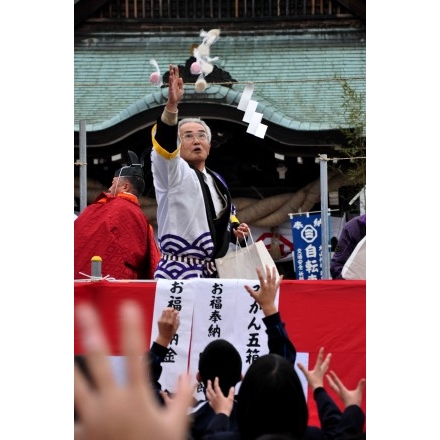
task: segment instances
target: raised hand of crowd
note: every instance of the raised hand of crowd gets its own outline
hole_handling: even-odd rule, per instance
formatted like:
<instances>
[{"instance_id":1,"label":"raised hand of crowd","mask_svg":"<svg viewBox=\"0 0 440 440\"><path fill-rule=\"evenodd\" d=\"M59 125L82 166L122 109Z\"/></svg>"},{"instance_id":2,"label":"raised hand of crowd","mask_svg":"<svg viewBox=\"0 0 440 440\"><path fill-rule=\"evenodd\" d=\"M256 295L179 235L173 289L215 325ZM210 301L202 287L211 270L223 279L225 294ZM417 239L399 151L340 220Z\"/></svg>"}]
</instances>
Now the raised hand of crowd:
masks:
<instances>
[{"instance_id":1,"label":"raised hand of crowd","mask_svg":"<svg viewBox=\"0 0 440 440\"><path fill-rule=\"evenodd\" d=\"M145 348L141 309L133 302L126 302L121 307L121 333L122 353L126 358L127 381L124 385L119 384L114 376L108 357L109 353L108 344L96 312L90 304L77 305L76 314L82 334L82 340L87 364L96 387L94 388L75 364L74 398L79 420L75 424L75 440L145 440L183 440L187 438L189 420L187 416L187 409L191 404L195 386L190 375L182 374L179 378L175 395L172 404L164 408L159 405L153 391L148 384L145 362L141 361Z\"/></svg>"}]
</instances>

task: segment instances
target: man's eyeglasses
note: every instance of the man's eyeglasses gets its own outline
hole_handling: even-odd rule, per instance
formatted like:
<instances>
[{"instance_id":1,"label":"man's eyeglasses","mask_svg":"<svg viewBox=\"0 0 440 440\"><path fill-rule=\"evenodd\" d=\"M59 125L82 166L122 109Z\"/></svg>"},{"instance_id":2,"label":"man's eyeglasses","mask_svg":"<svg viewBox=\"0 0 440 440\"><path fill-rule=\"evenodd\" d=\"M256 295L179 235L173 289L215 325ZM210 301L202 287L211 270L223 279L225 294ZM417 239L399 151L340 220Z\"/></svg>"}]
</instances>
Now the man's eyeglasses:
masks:
<instances>
[{"instance_id":1,"label":"man's eyeglasses","mask_svg":"<svg viewBox=\"0 0 440 440\"><path fill-rule=\"evenodd\" d=\"M195 137L196 137L201 141L207 141L208 139L208 138L207 134L203 132L198 132L200 133L185 133L180 137L185 141L194 141Z\"/></svg>"}]
</instances>

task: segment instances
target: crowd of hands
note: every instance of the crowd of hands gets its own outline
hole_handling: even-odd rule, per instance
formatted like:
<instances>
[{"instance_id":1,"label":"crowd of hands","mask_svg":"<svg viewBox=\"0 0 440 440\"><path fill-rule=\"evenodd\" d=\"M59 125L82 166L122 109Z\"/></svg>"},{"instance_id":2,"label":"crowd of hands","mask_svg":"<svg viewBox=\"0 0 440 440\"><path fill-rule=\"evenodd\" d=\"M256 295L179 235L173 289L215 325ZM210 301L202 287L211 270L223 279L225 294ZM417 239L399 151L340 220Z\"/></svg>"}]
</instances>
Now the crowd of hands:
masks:
<instances>
[{"instance_id":1,"label":"crowd of hands","mask_svg":"<svg viewBox=\"0 0 440 440\"><path fill-rule=\"evenodd\" d=\"M97 312L90 303L82 303L76 306L76 318L80 329L85 358L90 377L86 377L76 364L74 372L74 403L78 418L75 422L75 439L136 440L140 439L157 440L187 440L190 421L188 410L194 403L194 394L198 384L189 372L181 374L172 397L164 392L160 393L166 404L161 406L154 391L148 380L147 364L144 359L146 345L142 311L135 302L127 301L121 304L120 315L121 354L126 358L126 381L122 384L116 378L109 359L109 345ZM339 397L345 407L352 405L361 405L366 379L360 379L355 389L348 389L333 370L329 370L332 353L326 353L321 346L314 368L309 370L298 361L298 367L307 379L308 384L312 390L324 386L324 378ZM274 300L282 276L277 279L267 266L266 277L257 269L261 287L259 291L254 290L249 286L244 287L267 314L277 311ZM229 416L232 410L235 390L232 386L227 396L223 396L217 377L214 383L208 381L206 397L215 413L223 413ZM166 307L158 321L159 334L156 341L166 347L179 326L179 311Z\"/></svg>"}]
</instances>

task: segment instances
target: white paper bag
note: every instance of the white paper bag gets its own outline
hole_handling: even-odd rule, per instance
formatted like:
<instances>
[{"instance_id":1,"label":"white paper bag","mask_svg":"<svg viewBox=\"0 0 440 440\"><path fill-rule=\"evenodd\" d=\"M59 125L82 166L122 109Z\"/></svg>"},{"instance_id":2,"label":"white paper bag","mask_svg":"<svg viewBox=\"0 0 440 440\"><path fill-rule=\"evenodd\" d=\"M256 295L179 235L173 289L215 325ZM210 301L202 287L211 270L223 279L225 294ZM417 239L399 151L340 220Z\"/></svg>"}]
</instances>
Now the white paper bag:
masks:
<instances>
[{"instance_id":1,"label":"white paper bag","mask_svg":"<svg viewBox=\"0 0 440 440\"><path fill-rule=\"evenodd\" d=\"M350 280L366 280L366 235L357 245L343 267L341 274L343 279Z\"/></svg>"},{"instance_id":2,"label":"white paper bag","mask_svg":"<svg viewBox=\"0 0 440 440\"><path fill-rule=\"evenodd\" d=\"M264 277L266 273L266 264L271 269L276 266L274 261L267 249L263 241L260 240L251 244L241 248L237 247L237 250L230 252L223 257L215 260L219 278L230 279L247 279L258 280L258 276L256 271L256 267L260 268ZM278 270L276 270L276 276L278 279L279 275Z\"/></svg>"}]
</instances>

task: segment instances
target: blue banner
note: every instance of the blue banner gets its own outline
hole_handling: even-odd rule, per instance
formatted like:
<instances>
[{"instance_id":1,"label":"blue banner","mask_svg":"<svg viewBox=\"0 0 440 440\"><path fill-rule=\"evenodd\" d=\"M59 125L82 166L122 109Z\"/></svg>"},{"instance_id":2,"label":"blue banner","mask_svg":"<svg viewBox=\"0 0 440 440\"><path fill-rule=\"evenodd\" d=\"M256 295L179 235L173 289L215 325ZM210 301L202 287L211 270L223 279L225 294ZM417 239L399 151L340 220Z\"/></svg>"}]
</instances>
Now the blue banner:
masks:
<instances>
[{"instance_id":1,"label":"blue banner","mask_svg":"<svg viewBox=\"0 0 440 440\"><path fill-rule=\"evenodd\" d=\"M322 279L322 251L321 214L306 214L302 215L296 215L291 217L291 222L293 242L293 257L296 280L318 280Z\"/></svg>"}]
</instances>

